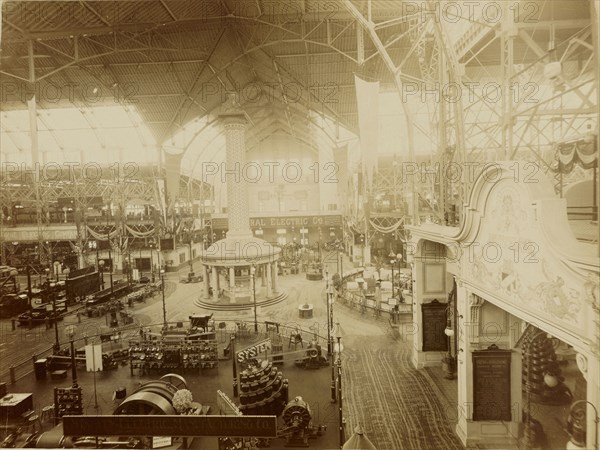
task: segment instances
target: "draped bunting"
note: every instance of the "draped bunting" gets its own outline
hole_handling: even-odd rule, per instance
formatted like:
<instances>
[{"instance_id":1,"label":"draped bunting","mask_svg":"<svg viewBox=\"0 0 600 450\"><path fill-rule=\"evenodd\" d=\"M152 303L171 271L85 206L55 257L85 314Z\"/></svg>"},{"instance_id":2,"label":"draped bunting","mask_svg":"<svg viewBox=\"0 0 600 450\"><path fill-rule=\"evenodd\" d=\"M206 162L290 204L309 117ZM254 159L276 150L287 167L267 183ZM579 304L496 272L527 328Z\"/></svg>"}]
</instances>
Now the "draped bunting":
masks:
<instances>
[{"instance_id":1,"label":"draped bunting","mask_svg":"<svg viewBox=\"0 0 600 450\"><path fill-rule=\"evenodd\" d=\"M98 233L88 226L86 228L88 233L95 239L98 240L103 241L108 239L106 233ZM111 239L115 238L118 234L118 230L114 228L114 230L108 233L108 234Z\"/></svg>"},{"instance_id":2,"label":"draped bunting","mask_svg":"<svg viewBox=\"0 0 600 450\"><path fill-rule=\"evenodd\" d=\"M144 232L138 231L132 228L125 224L125 228L133 237L138 238L143 238L151 236L155 233L154 228L153 228L148 231Z\"/></svg>"},{"instance_id":3,"label":"draped bunting","mask_svg":"<svg viewBox=\"0 0 600 450\"><path fill-rule=\"evenodd\" d=\"M557 163L553 168L554 172L559 172L565 174L570 173L573 169L575 164L578 164L585 169L590 169L598 166L598 149L596 136L588 136L577 140L557 144Z\"/></svg>"},{"instance_id":4,"label":"draped bunting","mask_svg":"<svg viewBox=\"0 0 600 450\"><path fill-rule=\"evenodd\" d=\"M372 220L369 221L369 223L373 228L377 232L384 234L389 234L394 232L398 230L404 223L404 218L401 218L393 224L387 227L380 226ZM350 231L356 234L363 234L364 230L359 228L356 223L348 222L348 227Z\"/></svg>"},{"instance_id":5,"label":"draped bunting","mask_svg":"<svg viewBox=\"0 0 600 450\"><path fill-rule=\"evenodd\" d=\"M154 228L144 232L136 230L125 224L125 228L128 233L135 238L144 238L152 236L155 232ZM98 233L88 226L87 229L88 232L94 239L102 241L106 241L107 237L106 233ZM115 229L109 233L110 239L113 239L118 236L118 231L119 230Z\"/></svg>"},{"instance_id":6,"label":"draped bunting","mask_svg":"<svg viewBox=\"0 0 600 450\"><path fill-rule=\"evenodd\" d=\"M372 220L370 220L370 224L376 231L381 233L383 234L387 234L395 231L403 224L404 220L405 219L401 218L394 224L388 227L383 227L378 225Z\"/></svg>"}]
</instances>

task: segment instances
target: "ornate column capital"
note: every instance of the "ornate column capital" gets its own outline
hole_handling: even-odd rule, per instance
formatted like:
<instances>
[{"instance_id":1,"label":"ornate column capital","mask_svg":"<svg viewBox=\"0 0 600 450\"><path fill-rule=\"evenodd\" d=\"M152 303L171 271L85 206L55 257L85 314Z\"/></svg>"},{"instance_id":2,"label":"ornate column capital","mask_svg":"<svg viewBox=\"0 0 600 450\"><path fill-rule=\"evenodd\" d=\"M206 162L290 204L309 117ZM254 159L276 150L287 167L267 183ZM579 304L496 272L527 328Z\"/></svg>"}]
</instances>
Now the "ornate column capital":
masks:
<instances>
[{"instance_id":1,"label":"ornate column capital","mask_svg":"<svg viewBox=\"0 0 600 450\"><path fill-rule=\"evenodd\" d=\"M469 293L469 305L471 308L476 307L481 307L485 302L485 300L475 294L471 293L470 295Z\"/></svg>"},{"instance_id":2,"label":"ornate column capital","mask_svg":"<svg viewBox=\"0 0 600 450\"><path fill-rule=\"evenodd\" d=\"M224 114L219 116L226 130L235 129L245 129L247 122L248 122L244 112L243 111L239 114Z\"/></svg>"},{"instance_id":3,"label":"ornate column capital","mask_svg":"<svg viewBox=\"0 0 600 450\"><path fill-rule=\"evenodd\" d=\"M244 126L248 121L248 116L242 108L237 99L237 93L233 92L227 93L227 99L221 106L218 116L223 122L226 127L233 125Z\"/></svg>"},{"instance_id":4,"label":"ornate column capital","mask_svg":"<svg viewBox=\"0 0 600 450\"><path fill-rule=\"evenodd\" d=\"M471 293L468 295L469 307L469 319L468 323L469 327L469 340L472 345L475 345L479 343L479 339L481 320L481 315L480 311L485 301L485 300L475 294Z\"/></svg>"},{"instance_id":5,"label":"ornate column capital","mask_svg":"<svg viewBox=\"0 0 600 450\"><path fill-rule=\"evenodd\" d=\"M586 356L580 353L576 353L576 360L577 366L581 372L585 380L587 381L588 369L588 361Z\"/></svg>"}]
</instances>

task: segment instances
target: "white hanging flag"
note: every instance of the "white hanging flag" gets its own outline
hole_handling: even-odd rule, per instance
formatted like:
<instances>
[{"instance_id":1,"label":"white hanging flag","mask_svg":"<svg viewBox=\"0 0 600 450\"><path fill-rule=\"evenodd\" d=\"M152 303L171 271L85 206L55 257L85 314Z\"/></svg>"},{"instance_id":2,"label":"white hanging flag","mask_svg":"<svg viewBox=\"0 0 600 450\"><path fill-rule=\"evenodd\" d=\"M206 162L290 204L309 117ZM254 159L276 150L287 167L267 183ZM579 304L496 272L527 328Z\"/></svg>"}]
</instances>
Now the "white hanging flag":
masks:
<instances>
[{"instance_id":1,"label":"white hanging flag","mask_svg":"<svg viewBox=\"0 0 600 450\"><path fill-rule=\"evenodd\" d=\"M181 153L177 154L165 151L165 161L164 165L165 169L166 203L166 207L167 213L171 211L175 205L176 202L179 197L180 191L181 161L183 154Z\"/></svg>"},{"instance_id":2,"label":"white hanging flag","mask_svg":"<svg viewBox=\"0 0 600 450\"><path fill-rule=\"evenodd\" d=\"M156 179L157 193L156 191L158 207L161 212L163 216L164 224L167 224L166 217L167 213L166 208L166 196L165 179Z\"/></svg>"},{"instance_id":3,"label":"white hanging flag","mask_svg":"<svg viewBox=\"0 0 600 450\"><path fill-rule=\"evenodd\" d=\"M378 117L379 81L373 82L365 81L355 75L355 82L360 139L360 143L363 166L363 169L367 179L367 186L371 186L372 182L373 172L378 160L378 138L379 124Z\"/></svg>"},{"instance_id":4,"label":"white hanging flag","mask_svg":"<svg viewBox=\"0 0 600 450\"><path fill-rule=\"evenodd\" d=\"M86 369L88 372L101 371L103 370L102 357L102 344L96 344L94 345L86 345L85 347L86 365Z\"/></svg>"}]
</instances>

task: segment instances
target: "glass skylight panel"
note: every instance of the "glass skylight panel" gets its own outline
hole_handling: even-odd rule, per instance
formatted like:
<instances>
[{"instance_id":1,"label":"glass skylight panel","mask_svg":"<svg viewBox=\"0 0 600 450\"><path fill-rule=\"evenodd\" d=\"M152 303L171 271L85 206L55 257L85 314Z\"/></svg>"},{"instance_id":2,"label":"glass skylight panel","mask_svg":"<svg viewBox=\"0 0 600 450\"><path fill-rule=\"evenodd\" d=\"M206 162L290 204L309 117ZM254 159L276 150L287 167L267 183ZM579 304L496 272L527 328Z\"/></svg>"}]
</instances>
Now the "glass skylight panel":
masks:
<instances>
[{"instance_id":1,"label":"glass skylight panel","mask_svg":"<svg viewBox=\"0 0 600 450\"><path fill-rule=\"evenodd\" d=\"M94 162L102 165L115 163L113 157L121 155L124 159L133 160L147 164L156 162L158 152L150 150L156 146L154 137L135 109L127 111L120 105L112 105L108 106L94 105L94 108L82 109L71 108L38 109L38 146L42 163L42 152L46 162L81 162L82 151L85 163ZM1 153L3 161L31 163L31 154L27 151L16 161L18 149L30 149L31 145L29 123L29 112L25 109L19 110L4 111L1 116L2 142ZM112 148L118 150L112 155L108 156L106 151ZM61 155L61 152L69 153L69 156Z\"/></svg>"},{"instance_id":2,"label":"glass skylight panel","mask_svg":"<svg viewBox=\"0 0 600 450\"><path fill-rule=\"evenodd\" d=\"M126 126L131 126L131 120L126 111L121 106L110 106L106 107L102 106L96 106L93 110L93 114L95 121L99 127L106 128L122 128Z\"/></svg>"}]
</instances>

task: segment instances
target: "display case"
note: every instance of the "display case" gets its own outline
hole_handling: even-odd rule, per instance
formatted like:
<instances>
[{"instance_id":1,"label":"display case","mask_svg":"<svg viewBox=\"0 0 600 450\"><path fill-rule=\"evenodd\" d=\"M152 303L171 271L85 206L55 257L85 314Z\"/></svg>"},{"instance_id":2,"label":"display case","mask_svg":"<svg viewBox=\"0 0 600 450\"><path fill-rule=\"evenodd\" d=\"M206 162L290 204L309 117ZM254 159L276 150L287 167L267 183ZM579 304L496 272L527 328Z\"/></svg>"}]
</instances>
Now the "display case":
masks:
<instances>
[{"instance_id":1,"label":"display case","mask_svg":"<svg viewBox=\"0 0 600 450\"><path fill-rule=\"evenodd\" d=\"M131 373L133 374L133 369L139 369L143 373L154 370L158 371L180 369L185 370L218 368L218 349L216 340L211 340L191 341L186 339L178 342L168 341L134 341L130 342L129 352Z\"/></svg>"},{"instance_id":2,"label":"display case","mask_svg":"<svg viewBox=\"0 0 600 450\"><path fill-rule=\"evenodd\" d=\"M55 388L54 391L55 415L56 421L66 415L83 415L83 408L82 389L79 387L70 387L68 388Z\"/></svg>"},{"instance_id":3,"label":"display case","mask_svg":"<svg viewBox=\"0 0 600 450\"><path fill-rule=\"evenodd\" d=\"M218 363L218 356L217 341L196 341L194 342L187 342L183 345L181 350L182 364L182 369L197 369L216 368Z\"/></svg>"}]
</instances>

